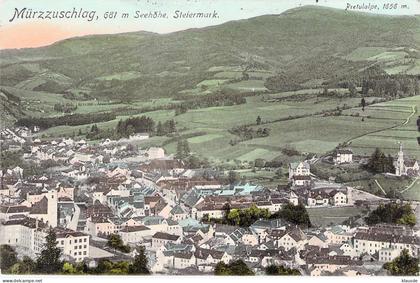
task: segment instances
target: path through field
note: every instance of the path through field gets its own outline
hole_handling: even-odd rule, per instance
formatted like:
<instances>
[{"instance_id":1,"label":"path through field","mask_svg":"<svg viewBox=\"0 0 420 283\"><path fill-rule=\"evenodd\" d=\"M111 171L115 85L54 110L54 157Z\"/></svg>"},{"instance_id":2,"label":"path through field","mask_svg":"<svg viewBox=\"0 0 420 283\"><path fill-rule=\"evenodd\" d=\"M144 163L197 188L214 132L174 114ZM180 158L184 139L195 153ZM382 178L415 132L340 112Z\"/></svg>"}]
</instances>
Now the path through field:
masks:
<instances>
[{"instance_id":1,"label":"path through field","mask_svg":"<svg viewBox=\"0 0 420 283\"><path fill-rule=\"evenodd\" d=\"M388 130L394 129L405 125L409 123L410 119L414 116L417 111L415 106L411 106L411 112L410 114L403 123L399 125L395 125L385 128L377 130L375 130L371 132L360 135L357 136L347 140L347 141L344 142L344 144L350 145L353 140L358 139L362 137Z\"/></svg>"},{"instance_id":2,"label":"path through field","mask_svg":"<svg viewBox=\"0 0 420 283\"><path fill-rule=\"evenodd\" d=\"M377 185L386 196L386 193L382 187L376 179L374 180Z\"/></svg>"},{"instance_id":3,"label":"path through field","mask_svg":"<svg viewBox=\"0 0 420 283\"><path fill-rule=\"evenodd\" d=\"M403 193L408 190L412 187L413 187L414 184L418 181L419 177L416 177L411 184L404 189L399 192L402 193Z\"/></svg>"}]
</instances>

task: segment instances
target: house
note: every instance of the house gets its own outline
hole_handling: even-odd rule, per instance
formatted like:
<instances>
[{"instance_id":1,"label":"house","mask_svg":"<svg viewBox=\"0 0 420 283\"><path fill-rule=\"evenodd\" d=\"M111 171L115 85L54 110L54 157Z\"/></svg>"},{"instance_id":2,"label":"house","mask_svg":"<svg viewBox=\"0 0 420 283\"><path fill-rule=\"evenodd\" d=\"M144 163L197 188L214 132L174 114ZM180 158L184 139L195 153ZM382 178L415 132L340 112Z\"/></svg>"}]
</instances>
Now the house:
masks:
<instances>
[{"instance_id":1,"label":"house","mask_svg":"<svg viewBox=\"0 0 420 283\"><path fill-rule=\"evenodd\" d=\"M292 185L295 186L310 186L311 184L311 177L308 175L302 176L298 175L294 175L292 178Z\"/></svg>"},{"instance_id":2,"label":"house","mask_svg":"<svg viewBox=\"0 0 420 283\"><path fill-rule=\"evenodd\" d=\"M215 265L221 261L227 264L232 260L232 256L226 253L226 251L222 251L211 249L197 248L194 254L196 259L196 266Z\"/></svg>"},{"instance_id":3,"label":"house","mask_svg":"<svg viewBox=\"0 0 420 283\"><path fill-rule=\"evenodd\" d=\"M358 260L354 260L348 256L314 256L306 259L306 263L309 269L316 268L320 271L311 273L311 275L319 276L324 272L333 273L340 269L346 268L349 266L361 266L362 262Z\"/></svg>"},{"instance_id":4,"label":"house","mask_svg":"<svg viewBox=\"0 0 420 283\"><path fill-rule=\"evenodd\" d=\"M335 165L338 165L346 163L352 163L353 159L353 153L351 149L337 149L334 154L333 159Z\"/></svg>"},{"instance_id":5,"label":"house","mask_svg":"<svg viewBox=\"0 0 420 283\"><path fill-rule=\"evenodd\" d=\"M330 195L322 190L319 190L315 191L310 191L308 196L307 199L307 205L310 206L328 206L330 202Z\"/></svg>"},{"instance_id":6,"label":"house","mask_svg":"<svg viewBox=\"0 0 420 283\"><path fill-rule=\"evenodd\" d=\"M165 157L164 149L162 148L154 147L150 147L146 152L147 155L149 159L160 159Z\"/></svg>"},{"instance_id":7,"label":"house","mask_svg":"<svg viewBox=\"0 0 420 283\"><path fill-rule=\"evenodd\" d=\"M354 245L357 255L367 254L372 255L377 253L382 254L383 258L387 256L391 257L395 254L390 250L396 250L400 253L404 249L408 250L409 254L415 257L418 256L418 252L420 247L420 238L416 236L405 227L389 225L378 225L365 229L359 229L354 237Z\"/></svg>"},{"instance_id":8,"label":"house","mask_svg":"<svg viewBox=\"0 0 420 283\"><path fill-rule=\"evenodd\" d=\"M306 236L300 228L296 226L291 226L293 227L290 227L284 231L280 231L280 232L275 241L275 246L278 248L282 247L283 249L287 251L293 248L299 250L303 248L307 241L307 237Z\"/></svg>"},{"instance_id":9,"label":"house","mask_svg":"<svg viewBox=\"0 0 420 283\"><path fill-rule=\"evenodd\" d=\"M116 226L110 219L102 217L91 217L87 219L86 224L86 228L85 232L93 236L103 236L112 234L118 231Z\"/></svg>"},{"instance_id":10,"label":"house","mask_svg":"<svg viewBox=\"0 0 420 283\"><path fill-rule=\"evenodd\" d=\"M337 191L335 190L330 193L331 199L331 201L332 205L336 206L340 206L348 204L347 203L347 194L341 191Z\"/></svg>"},{"instance_id":11,"label":"house","mask_svg":"<svg viewBox=\"0 0 420 283\"><path fill-rule=\"evenodd\" d=\"M303 162L290 163L289 166L289 179L290 181L293 177L294 176L310 176L310 166L308 162L307 161L303 161Z\"/></svg>"},{"instance_id":12,"label":"house","mask_svg":"<svg viewBox=\"0 0 420 283\"><path fill-rule=\"evenodd\" d=\"M324 232L324 236L328 239L325 241L329 244L342 244L347 242L352 239L353 235L349 230L347 226L338 225L330 227L327 231Z\"/></svg>"},{"instance_id":13,"label":"house","mask_svg":"<svg viewBox=\"0 0 420 283\"><path fill-rule=\"evenodd\" d=\"M188 215L180 205L175 205L170 212L170 216L169 217L174 220L177 221L185 219L189 216Z\"/></svg>"},{"instance_id":14,"label":"house","mask_svg":"<svg viewBox=\"0 0 420 283\"><path fill-rule=\"evenodd\" d=\"M68 256L73 259L77 262L80 262L89 257L89 235L77 231L67 230L56 230L57 243L57 247L63 251L63 256Z\"/></svg>"},{"instance_id":15,"label":"house","mask_svg":"<svg viewBox=\"0 0 420 283\"><path fill-rule=\"evenodd\" d=\"M155 249L167 244L168 243L180 243L181 239L181 236L177 235L170 234L162 232L156 232L152 237L152 247L155 248Z\"/></svg>"},{"instance_id":16,"label":"house","mask_svg":"<svg viewBox=\"0 0 420 283\"><path fill-rule=\"evenodd\" d=\"M308 235L308 245L312 246L316 246L321 248L325 248L328 247L327 239L321 232L320 234L310 235Z\"/></svg>"},{"instance_id":17,"label":"house","mask_svg":"<svg viewBox=\"0 0 420 283\"><path fill-rule=\"evenodd\" d=\"M124 242L125 243L136 243L143 242L145 238L150 237L152 236L151 229L143 225L138 225L140 226L127 226L122 228L118 233L121 237L121 238Z\"/></svg>"}]
</instances>

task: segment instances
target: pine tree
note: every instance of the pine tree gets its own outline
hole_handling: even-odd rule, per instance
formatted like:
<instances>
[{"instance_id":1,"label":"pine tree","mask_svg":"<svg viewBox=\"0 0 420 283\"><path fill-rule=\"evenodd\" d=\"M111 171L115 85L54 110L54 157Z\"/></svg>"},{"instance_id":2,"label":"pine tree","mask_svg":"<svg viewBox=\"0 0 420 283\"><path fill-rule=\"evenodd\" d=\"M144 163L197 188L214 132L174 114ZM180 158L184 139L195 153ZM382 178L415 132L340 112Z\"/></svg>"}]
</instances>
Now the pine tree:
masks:
<instances>
[{"instance_id":1,"label":"pine tree","mask_svg":"<svg viewBox=\"0 0 420 283\"><path fill-rule=\"evenodd\" d=\"M164 135L164 131L162 123L159 121L157 125L156 131L156 135L158 136L162 136Z\"/></svg>"},{"instance_id":2,"label":"pine tree","mask_svg":"<svg viewBox=\"0 0 420 283\"><path fill-rule=\"evenodd\" d=\"M145 253L145 249L143 245L137 248L138 253L135 257L133 262L129 267L129 274L150 274L150 272L148 268L148 260Z\"/></svg>"},{"instance_id":3,"label":"pine tree","mask_svg":"<svg viewBox=\"0 0 420 283\"><path fill-rule=\"evenodd\" d=\"M175 121L173 120L169 120L168 123L168 131L169 133L176 132L176 128Z\"/></svg>"},{"instance_id":4,"label":"pine tree","mask_svg":"<svg viewBox=\"0 0 420 283\"><path fill-rule=\"evenodd\" d=\"M46 242L42 251L40 255L37 260L37 272L45 274L53 274L61 271L63 264L60 258L62 253L61 249L57 247L56 233L52 230L54 229L50 229L46 238Z\"/></svg>"},{"instance_id":5,"label":"pine tree","mask_svg":"<svg viewBox=\"0 0 420 283\"><path fill-rule=\"evenodd\" d=\"M182 159L184 158L183 144L182 140L179 140L177 144L176 154L176 158L181 160Z\"/></svg>"},{"instance_id":6,"label":"pine tree","mask_svg":"<svg viewBox=\"0 0 420 283\"><path fill-rule=\"evenodd\" d=\"M183 146L184 156L186 157L190 155L190 149L189 144L187 140L184 140L183 142Z\"/></svg>"},{"instance_id":7,"label":"pine tree","mask_svg":"<svg viewBox=\"0 0 420 283\"><path fill-rule=\"evenodd\" d=\"M256 120L257 125L260 125L262 120L260 116L258 116Z\"/></svg>"}]
</instances>

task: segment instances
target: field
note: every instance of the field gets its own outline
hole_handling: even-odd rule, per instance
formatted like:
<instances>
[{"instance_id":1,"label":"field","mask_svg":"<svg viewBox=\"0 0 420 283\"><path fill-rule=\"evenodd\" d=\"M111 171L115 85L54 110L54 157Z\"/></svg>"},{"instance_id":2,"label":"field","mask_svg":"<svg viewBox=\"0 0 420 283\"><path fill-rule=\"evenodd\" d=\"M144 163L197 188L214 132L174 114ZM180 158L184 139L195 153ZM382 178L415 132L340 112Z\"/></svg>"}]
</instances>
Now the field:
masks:
<instances>
[{"instance_id":1,"label":"field","mask_svg":"<svg viewBox=\"0 0 420 283\"><path fill-rule=\"evenodd\" d=\"M324 227L332 225L336 225L341 224L351 216L357 216L357 215L361 216L362 213L360 208L356 207L329 207L327 208L307 208L308 213L310 217L311 223L316 226Z\"/></svg>"},{"instance_id":2,"label":"field","mask_svg":"<svg viewBox=\"0 0 420 283\"><path fill-rule=\"evenodd\" d=\"M420 106L420 96L415 96L377 104L372 107L368 107L367 115L371 115L373 119L381 119L387 122L388 127L380 131L372 131L372 133L352 139L350 144L356 153L364 155L370 153L374 148L379 146L382 149L388 154L396 154L398 147L398 142L402 142L404 149L408 156L419 159L420 157L420 150L416 139L418 135L416 123L417 117L417 110Z\"/></svg>"},{"instance_id":3,"label":"field","mask_svg":"<svg viewBox=\"0 0 420 283\"><path fill-rule=\"evenodd\" d=\"M96 124L101 129L110 129L115 127L119 120L133 116L146 115L157 121L175 120L177 128L181 136L186 136L193 152L217 162L228 162L233 160L252 161L258 158L269 160L277 157L292 161L294 157L283 156L282 149L292 147L300 152L322 154L334 149L337 145L346 142L359 154L368 155L378 146L391 154L395 154L398 147L397 141L402 141L407 154L414 157L420 157L420 152L416 143L415 112L420 103L420 97L413 97L369 105L363 112L360 107L360 98L342 97L323 97L318 95L322 89L310 89L295 92L275 93L272 97L289 97L284 100L274 101L263 94L247 97L247 104L204 108L190 110L183 114L175 116L173 110L160 110L132 115L120 115L114 120ZM137 101L129 104L117 103L99 104L94 101L80 103L75 113L87 113L109 111L126 107L139 110L143 107L161 106L174 102L170 99L163 98L150 101ZM262 128L270 128L270 136L241 141L232 146L229 141L238 140L238 136L231 134L229 130L239 125L248 125L255 130ZM24 101L38 100L38 105L43 105L44 109L50 111L50 116L59 115L52 110L54 104L63 99L56 95L41 92L21 91ZM72 135L81 129L83 133L89 130L92 125L54 127L42 132L41 135L52 136ZM156 146L163 145L169 154L176 151L176 141L171 141L168 136L156 140ZM340 116L324 115L336 110L337 106L351 108L343 111ZM261 125L256 125L257 115L263 119ZM368 97L367 102L373 101L376 97ZM305 100L300 97L305 94L309 95ZM336 89L345 94L346 90ZM298 96L300 100L293 98Z\"/></svg>"}]
</instances>

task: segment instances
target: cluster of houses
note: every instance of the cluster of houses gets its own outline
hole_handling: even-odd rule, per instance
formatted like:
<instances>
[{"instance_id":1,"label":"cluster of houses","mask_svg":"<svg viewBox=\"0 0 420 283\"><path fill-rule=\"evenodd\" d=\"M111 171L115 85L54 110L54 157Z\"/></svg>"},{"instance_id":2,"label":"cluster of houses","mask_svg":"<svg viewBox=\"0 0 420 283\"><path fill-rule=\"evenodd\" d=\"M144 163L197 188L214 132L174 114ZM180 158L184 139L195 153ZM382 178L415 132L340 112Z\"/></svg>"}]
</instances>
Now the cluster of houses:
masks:
<instances>
[{"instance_id":1,"label":"cluster of houses","mask_svg":"<svg viewBox=\"0 0 420 283\"><path fill-rule=\"evenodd\" d=\"M201 222L204 217L223 218L227 202L231 208L244 209L253 206L264 208L273 213L279 211L284 204L302 204L308 207L332 207L353 205L351 189L339 184L320 182L311 173L311 164L307 161L289 164L289 187L278 189L269 189L257 184L225 184L216 177L218 173L211 169L187 169L183 162L166 155L162 148L137 149L126 141L107 140L99 144L91 145L85 141L68 138L49 140L32 139L29 132L8 129L3 131L1 137L10 145L20 146L25 160L38 164L50 162L49 168L39 175L17 167L2 172L0 182L0 218L1 222L0 243L16 247L20 254L36 257L41 252L49 229L53 229L57 236L57 244L63 251L64 259L77 262L84 261L94 266L100 258L118 259L122 254L105 246L108 235L118 234L124 243L134 248L138 245L146 246L150 269L155 273L171 273L188 274L213 272L217 263L241 259L257 273L263 273L265 267L275 264L298 269L301 273L314 276L329 274L352 275L364 274L371 275L383 272L382 265L398 256L403 249L407 249L412 255L417 256L420 247L418 231L402 226L342 226L302 228L279 219L271 220L259 219L249 227L242 227ZM351 151L341 150L334 159L338 164L353 162ZM140 135L130 140L141 141L147 137Z\"/></svg>"}]
</instances>

